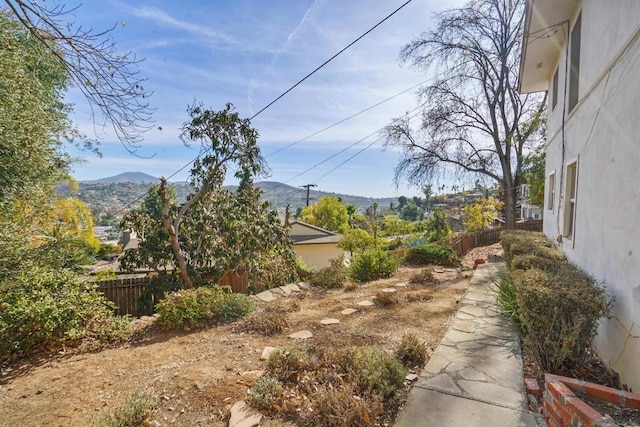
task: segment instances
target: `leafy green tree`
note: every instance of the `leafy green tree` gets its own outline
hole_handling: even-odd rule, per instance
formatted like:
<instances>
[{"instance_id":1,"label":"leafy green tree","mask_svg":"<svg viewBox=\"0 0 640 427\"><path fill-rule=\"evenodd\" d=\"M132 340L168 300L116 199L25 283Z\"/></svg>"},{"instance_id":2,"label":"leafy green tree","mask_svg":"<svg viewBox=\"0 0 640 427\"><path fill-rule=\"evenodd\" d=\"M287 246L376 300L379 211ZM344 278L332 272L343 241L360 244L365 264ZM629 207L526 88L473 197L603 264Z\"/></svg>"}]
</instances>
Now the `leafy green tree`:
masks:
<instances>
[{"instance_id":1,"label":"leafy green tree","mask_svg":"<svg viewBox=\"0 0 640 427\"><path fill-rule=\"evenodd\" d=\"M434 242L450 237L453 233L446 218L446 215L440 210L434 209L431 217L427 221L426 229L425 233L429 242Z\"/></svg>"},{"instance_id":2,"label":"leafy green tree","mask_svg":"<svg viewBox=\"0 0 640 427\"><path fill-rule=\"evenodd\" d=\"M359 228L349 229L344 232L338 246L343 249L350 252L351 256L352 254L364 251L375 246L374 238L365 230Z\"/></svg>"},{"instance_id":3,"label":"leafy green tree","mask_svg":"<svg viewBox=\"0 0 640 427\"><path fill-rule=\"evenodd\" d=\"M416 204L412 202L407 204L402 208L401 213L401 218L405 220L412 221L417 221L421 220L424 214L423 210L416 205Z\"/></svg>"},{"instance_id":4,"label":"leafy green tree","mask_svg":"<svg viewBox=\"0 0 640 427\"><path fill-rule=\"evenodd\" d=\"M492 224L498 216L504 204L493 197L486 199L479 199L473 204L465 206L465 226L467 232L474 232L488 229L490 224Z\"/></svg>"},{"instance_id":5,"label":"leafy green tree","mask_svg":"<svg viewBox=\"0 0 640 427\"><path fill-rule=\"evenodd\" d=\"M247 268L254 279L267 283L288 280L295 269L295 259L292 240L280 222L277 212L269 209L268 203L260 201L261 191L252 185L253 176L262 172L265 166L257 145L257 133L246 119L241 119L229 103L223 111L213 111L195 105L188 110L192 120L183 125L183 139L200 142L203 155L195 162L191 172L190 184L193 191L184 204L178 204L164 178L156 191L151 192L140 209L126 216L122 225L133 228L142 238L138 249L124 254L123 268L131 268L144 265L165 271L171 264L178 266L181 279L187 288L192 287L199 275L205 274L217 281L226 272L241 267ZM237 168L235 175L242 180L236 193L224 189L223 182L229 166Z\"/></svg>"},{"instance_id":6,"label":"leafy green tree","mask_svg":"<svg viewBox=\"0 0 640 427\"><path fill-rule=\"evenodd\" d=\"M337 197L325 196L312 205L303 209L301 215L303 221L316 226L324 228L331 231L342 233L349 227L349 217L347 208Z\"/></svg>"},{"instance_id":7,"label":"leafy green tree","mask_svg":"<svg viewBox=\"0 0 640 427\"><path fill-rule=\"evenodd\" d=\"M383 219L382 226L382 230L385 236L393 236L406 235L411 233L415 231L414 222L409 221L400 219L395 216L391 215L386 215Z\"/></svg>"},{"instance_id":8,"label":"leafy green tree","mask_svg":"<svg viewBox=\"0 0 640 427\"><path fill-rule=\"evenodd\" d=\"M529 188L528 202L535 205L542 207L544 204L545 169L546 154L545 156L544 146L539 146L535 151L526 156L524 163L524 176L528 184Z\"/></svg>"}]
</instances>

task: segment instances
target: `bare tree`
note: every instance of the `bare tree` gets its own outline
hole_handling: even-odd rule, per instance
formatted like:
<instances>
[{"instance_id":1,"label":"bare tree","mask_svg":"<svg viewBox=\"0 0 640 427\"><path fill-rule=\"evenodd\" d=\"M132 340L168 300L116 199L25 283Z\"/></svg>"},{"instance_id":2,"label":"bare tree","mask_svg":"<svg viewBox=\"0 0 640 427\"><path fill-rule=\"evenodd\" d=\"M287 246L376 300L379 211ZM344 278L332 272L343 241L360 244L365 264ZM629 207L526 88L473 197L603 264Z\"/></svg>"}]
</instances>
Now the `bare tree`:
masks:
<instances>
[{"instance_id":1,"label":"bare tree","mask_svg":"<svg viewBox=\"0 0 640 427\"><path fill-rule=\"evenodd\" d=\"M415 129L408 117L396 121L385 129L387 144L401 148L402 155L396 170L396 181L404 177L412 184L419 186L431 180L437 173L453 166L459 172L486 175L497 182L504 192L506 228L515 228L516 206L516 190L521 182L523 158L538 135L546 104L546 95L520 95L517 91L519 63L524 17L524 0L473 0L463 8L450 10L436 14L437 28L423 34L403 48L400 58L420 70L435 70L437 74L432 83L422 88L420 93L421 101L427 101L427 106L423 112L421 125Z\"/></svg>"},{"instance_id":2,"label":"bare tree","mask_svg":"<svg viewBox=\"0 0 640 427\"><path fill-rule=\"evenodd\" d=\"M140 61L132 52L118 53L110 33L118 24L105 31L94 31L67 19L76 8L67 8L56 0L49 2L33 0L3 0L9 10L14 16L44 48L52 52L58 60L66 69L70 79L83 94L90 104L94 124L101 126L111 126L119 139L128 150L132 152L137 148L143 132L150 128L151 109L147 100L150 95L143 87L144 80L135 68Z\"/></svg>"}]
</instances>

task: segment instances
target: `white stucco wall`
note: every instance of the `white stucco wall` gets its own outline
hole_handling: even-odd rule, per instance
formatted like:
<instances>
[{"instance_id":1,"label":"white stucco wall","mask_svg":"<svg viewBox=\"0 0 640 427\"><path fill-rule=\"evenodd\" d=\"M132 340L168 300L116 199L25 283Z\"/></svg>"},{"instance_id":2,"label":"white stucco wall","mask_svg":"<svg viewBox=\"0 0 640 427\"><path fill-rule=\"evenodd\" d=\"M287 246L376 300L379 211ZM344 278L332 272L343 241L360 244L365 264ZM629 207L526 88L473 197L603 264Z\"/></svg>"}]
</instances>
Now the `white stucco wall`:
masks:
<instances>
[{"instance_id":1,"label":"white stucco wall","mask_svg":"<svg viewBox=\"0 0 640 427\"><path fill-rule=\"evenodd\" d=\"M594 344L603 360L621 375L621 380L636 392L640 391L640 42L632 37L640 28L640 0L620 0L609 2L590 0L583 3L579 102L572 112L568 112L564 133L561 128L563 105L565 54L559 60L559 88L558 105L552 110L549 104L548 138L546 174L555 173L555 197L552 210L548 210L549 178L545 190L544 231L550 238L556 240L569 259L605 284L610 295L616 299L611 319L602 321ZM578 160L578 179L574 235L572 239L562 238L564 224L566 165Z\"/></svg>"},{"instance_id":2,"label":"white stucco wall","mask_svg":"<svg viewBox=\"0 0 640 427\"><path fill-rule=\"evenodd\" d=\"M323 244L295 244L294 248L296 255L302 259L307 264L311 267L318 269L326 267L330 265L330 260L347 254L342 249L337 246L337 243L325 243Z\"/></svg>"}]
</instances>

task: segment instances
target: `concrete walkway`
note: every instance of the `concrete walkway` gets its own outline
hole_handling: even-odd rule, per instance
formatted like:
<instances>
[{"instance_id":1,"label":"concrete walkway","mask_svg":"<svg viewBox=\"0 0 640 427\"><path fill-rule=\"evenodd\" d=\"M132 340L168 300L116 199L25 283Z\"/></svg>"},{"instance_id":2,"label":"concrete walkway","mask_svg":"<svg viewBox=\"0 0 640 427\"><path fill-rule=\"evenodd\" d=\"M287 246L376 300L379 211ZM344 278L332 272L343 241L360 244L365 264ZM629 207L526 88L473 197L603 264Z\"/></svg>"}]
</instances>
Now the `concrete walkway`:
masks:
<instances>
[{"instance_id":1,"label":"concrete walkway","mask_svg":"<svg viewBox=\"0 0 640 427\"><path fill-rule=\"evenodd\" d=\"M528 410L526 393L524 388L521 356L518 337L509 321L501 316L496 305L492 277L499 267L505 268L503 264L485 264L478 267L457 312L440 344L436 349L411 392L404 408L399 412L395 427L440 426L501 426L510 427L521 426L534 427L538 425L536 419Z\"/></svg>"}]
</instances>

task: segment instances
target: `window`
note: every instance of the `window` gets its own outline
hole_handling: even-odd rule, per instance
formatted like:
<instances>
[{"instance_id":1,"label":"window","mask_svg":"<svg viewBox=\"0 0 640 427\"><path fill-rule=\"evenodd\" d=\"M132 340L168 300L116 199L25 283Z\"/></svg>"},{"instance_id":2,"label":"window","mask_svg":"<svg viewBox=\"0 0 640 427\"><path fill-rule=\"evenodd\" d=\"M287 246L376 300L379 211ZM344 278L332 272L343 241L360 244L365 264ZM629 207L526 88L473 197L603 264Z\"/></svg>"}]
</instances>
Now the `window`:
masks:
<instances>
[{"instance_id":1,"label":"window","mask_svg":"<svg viewBox=\"0 0 640 427\"><path fill-rule=\"evenodd\" d=\"M574 108L578 101L579 89L580 54L581 34L581 14L579 14L576 21L570 36L570 67L569 94L568 107L570 112Z\"/></svg>"},{"instance_id":2,"label":"window","mask_svg":"<svg viewBox=\"0 0 640 427\"><path fill-rule=\"evenodd\" d=\"M565 191L566 202L564 208L564 236L570 239L573 237L575 229L576 200L577 190L577 162L567 165L566 178L566 193Z\"/></svg>"},{"instance_id":3,"label":"window","mask_svg":"<svg viewBox=\"0 0 640 427\"><path fill-rule=\"evenodd\" d=\"M556 108L558 97L558 68L556 68L556 70L553 76L552 85L552 110Z\"/></svg>"},{"instance_id":4,"label":"window","mask_svg":"<svg viewBox=\"0 0 640 427\"><path fill-rule=\"evenodd\" d=\"M555 172L554 172L549 175L548 185L547 202L547 209L549 210L553 210L554 205L555 193Z\"/></svg>"}]
</instances>

